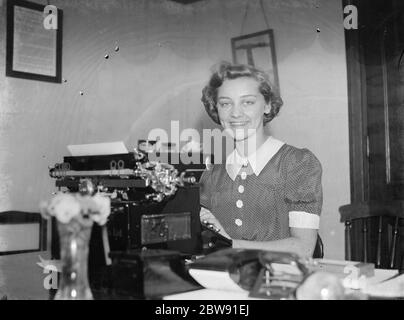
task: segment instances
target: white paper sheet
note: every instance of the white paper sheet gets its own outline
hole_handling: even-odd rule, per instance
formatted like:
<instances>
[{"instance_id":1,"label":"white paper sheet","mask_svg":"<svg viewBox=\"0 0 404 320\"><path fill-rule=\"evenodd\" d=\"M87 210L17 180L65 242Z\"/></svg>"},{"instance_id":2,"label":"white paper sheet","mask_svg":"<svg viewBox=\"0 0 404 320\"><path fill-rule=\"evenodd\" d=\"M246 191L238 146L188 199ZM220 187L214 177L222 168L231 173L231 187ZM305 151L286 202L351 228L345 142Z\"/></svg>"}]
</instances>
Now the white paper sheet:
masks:
<instances>
[{"instance_id":1,"label":"white paper sheet","mask_svg":"<svg viewBox=\"0 0 404 320\"><path fill-rule=\"evenodd\" d=\"M386 269L375 269L375 273L373 277L367 278L367 284L370 285L380 283L398 274L398 270Z\"/></svg>"},{"instance_id":2,"label":"white paper sheet","mask_svg":"<svg viewBox=\"0 0 404 320\"><path fill-rule=\"evenodd\" d=\"M125 145L122 141L117 142L110 142L91 144L69 145L67 147L72 156L81 156L102 155L120 154L129 153Z\"/></svg>"},{"instance_id":3,"label":"white paper sheet","mask_svg":"<svg viewBox=\"0 0 404 320\"><path fill-rule=\"evenodd\" d=\"M243 289L234 282L229 276L228 272L208 270L194 269L191 268L189 271L190 275L201 285L206 288L211 289L224 291L247 292L247 291Z\"/></svg>"},{"instance_id":4,"label":"white paper sheet","mask_svg":"<svg viewBox=\"0 0 404 320\"><path fill-rule=\"evenodd\" d=\"M212 289L202 289L178 294L170 295L163 297L163 300L244 300L242 301L249 300L264 300L262 299L249 297L249 292L245 291L244 292L232 291L227 291Z\"/></svg>"},{"instance_id":5,"label":"white paper sheet","mask_svg":"<svg viewBox=\"0 0 404 320\"><path fill-rule=\"evenodd\" d=\"M366 294L373 296L389 298L404 297L404 274L381 282L375 283L368 283L362 291Z\"/></svg>"}]
</instances>

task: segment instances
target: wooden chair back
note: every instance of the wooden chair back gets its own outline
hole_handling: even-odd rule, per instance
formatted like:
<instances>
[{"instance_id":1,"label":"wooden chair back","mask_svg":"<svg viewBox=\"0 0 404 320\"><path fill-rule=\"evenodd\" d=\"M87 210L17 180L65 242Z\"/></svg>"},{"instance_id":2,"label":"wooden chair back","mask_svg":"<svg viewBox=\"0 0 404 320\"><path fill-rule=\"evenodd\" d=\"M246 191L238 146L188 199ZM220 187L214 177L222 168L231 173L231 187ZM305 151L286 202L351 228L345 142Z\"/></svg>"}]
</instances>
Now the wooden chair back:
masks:
<instances>
[{"instance_id":1,"label":"wooden chair back","mask_svg":"<svg viewBox=\"0 0 404 320\"><path fill-rule=\"evenodd\" d=\"M345 259L349 260L375 263L376 268L402 269L404 256L403 251L404 249L402 244L404 237L400 237L400 231L404 225L404 210L402 202L380 203L362 203L344 205L339 208L341 219L340 221L345 224Z\"/></svg>"}]
</instances>

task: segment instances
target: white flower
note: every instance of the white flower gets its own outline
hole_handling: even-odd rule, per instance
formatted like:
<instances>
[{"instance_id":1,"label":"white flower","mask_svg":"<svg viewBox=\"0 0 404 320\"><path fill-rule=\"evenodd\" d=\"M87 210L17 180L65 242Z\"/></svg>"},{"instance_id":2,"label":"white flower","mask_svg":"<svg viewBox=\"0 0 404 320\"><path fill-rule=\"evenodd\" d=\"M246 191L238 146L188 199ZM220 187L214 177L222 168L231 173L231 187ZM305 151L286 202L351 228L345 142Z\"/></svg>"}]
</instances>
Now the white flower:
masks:
<instances>
[{"instance_id":1,"label":"white flower","mask_svg":"<svg viewBox=\"0 0 404 320\"><path fill-rule=\"evenodd\" d=\"M93 199L95 203L97 208L97 212L96 213L91 215L92 220L93 220L100 225L104 225L107 221L107 219L110 214L110 198L97 194L93 196Z\"/></svg>"},{"instance_id":2,"label":"white flower","mask_svg":"<svg viewBox=\"0 0 404 320\"><path fill-rule=\"evenodd\" d=\"M70 222L72 218L79 215L81 210L80 204L73 195L66 193L59 193L51 200L48 209L50 215L54 216L62 223L66 223Z\"/></svg>"},{"instance_id":3,"label":"white flower","mask_svg":"<svg viewBox=\"0 0 404 320\"><path fill-rule=\"evenodd\" d=\"M53 216L60 222L66 224L70 222L74 217L80 224L85 225L93 221L101 225L105 224L110 213L110 198L99 194L93 196L77 194L59 193L49 201L51 202L42 202L40 205L40 210L43 217L46 218Z\"/></svg>"}]
</instances>

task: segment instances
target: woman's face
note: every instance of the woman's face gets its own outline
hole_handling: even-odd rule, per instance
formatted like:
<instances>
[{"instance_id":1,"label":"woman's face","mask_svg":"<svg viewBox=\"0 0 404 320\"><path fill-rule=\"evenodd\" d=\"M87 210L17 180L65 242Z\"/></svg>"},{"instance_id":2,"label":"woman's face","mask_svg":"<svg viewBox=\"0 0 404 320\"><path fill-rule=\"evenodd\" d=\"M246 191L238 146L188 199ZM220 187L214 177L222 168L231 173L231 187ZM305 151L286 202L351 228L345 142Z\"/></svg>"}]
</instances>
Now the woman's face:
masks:
<instances>
[{"instance_id":1,"label":"woman's face","mask_svg":"<svg viewBox=\"0 0 404 320\"><path fill-rule=\"evenodd\" d=\"M264 133L263 121L264 117L264 113L270 113L270 107L265 101L264 97L259 91L259 83L255 79L247 77L242 77L232 80L225 80L222 85L218 89L218 93L217 106L219 118L222 126L236 141L242 141L255 134L259 135Z\"/></svg>"}]
</instances>

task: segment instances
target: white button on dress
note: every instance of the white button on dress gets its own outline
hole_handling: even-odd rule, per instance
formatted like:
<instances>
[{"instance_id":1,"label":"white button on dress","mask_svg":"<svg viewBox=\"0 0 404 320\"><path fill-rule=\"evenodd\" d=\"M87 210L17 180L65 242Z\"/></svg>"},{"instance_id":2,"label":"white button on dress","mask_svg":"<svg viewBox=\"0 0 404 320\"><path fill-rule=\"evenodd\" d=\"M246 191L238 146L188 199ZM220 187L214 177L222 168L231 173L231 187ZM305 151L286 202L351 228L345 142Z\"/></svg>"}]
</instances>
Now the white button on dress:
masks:
<instances>
[{"instance_id":1,"label":"white button on dress","mask_svg":"<svg viewBox=\"0 0 404 320\"><path fill-rule=\"evenodd\" d=\"M244 180L247 178L247 174L245 171L241 173L241 179Z\"/></svg>"},{"instance_id":2,"label":"white button on dress","mask_svg":"<svg viewBox=\"0 0 404 320\"><path fill-rule=\"evenodd\" d=\"M241 219L237 219L236 218L235 223L237 226L242 226L243 223Z\"/></svg>"},{"instance_id":3,"label":"white button on dress","mask_svg":"<svg viewBox=\"0 0 404 320\"><path fill-rule=\"evenodd\" d=\"M238 188L238 192L242 194L243 192L244 194L245 188L244 190L244 186L240 185Z\"/></svg>"},{"instance_id":4,"label":"white button on dress","mask_svg":"<svg viewBox=\"0 0 404 320\"><path fill-rule=\"evenodd\" d=\"M242 208L243 206L243 201L241 200L237 200L236 205L238 208Z\"/></svg>"}]
</instances>

